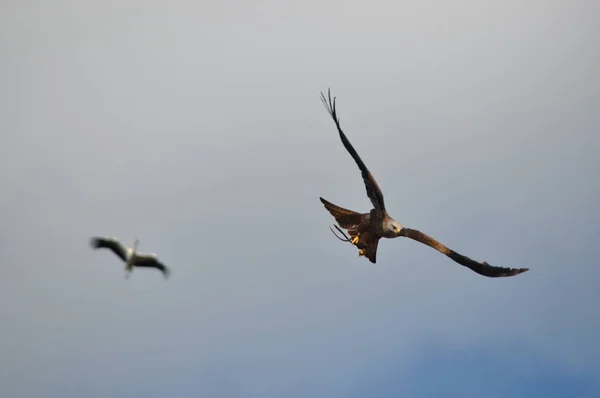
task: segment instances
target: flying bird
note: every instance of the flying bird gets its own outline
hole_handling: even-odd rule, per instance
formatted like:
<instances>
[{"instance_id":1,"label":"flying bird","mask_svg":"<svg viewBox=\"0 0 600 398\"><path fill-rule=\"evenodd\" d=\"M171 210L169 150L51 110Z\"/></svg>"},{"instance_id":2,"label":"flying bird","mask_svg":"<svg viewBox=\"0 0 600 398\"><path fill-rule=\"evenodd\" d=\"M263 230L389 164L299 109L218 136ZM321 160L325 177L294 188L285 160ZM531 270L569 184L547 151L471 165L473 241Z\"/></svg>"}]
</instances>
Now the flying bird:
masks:
<instances>
[{"instance_id":1,"label":"flying bird","mask_svg":"<svg viewBox=\"0 0 600 398\"><path fill-rule=\"evenodd\" d=\"M121 259L125 262L125 277L128 278L134 267L142 267L155 268L161 271L166 279L170 273L170 269L160 262L156 254L150 252L149 254L137 252L137 247L139 243L138 239L135 240L133 248L129 248L122 245L117 238L110 238L92 237L90 240L90 244L93 249L97 249L104 248L109 249Z\"/></svg>"},{"instance_id":2,"label":"flying bird","mask_svg":"<svg viewBox=\"0 0 600 398\"><path fill-rule=\"evenodd\" d=\"M344 237L339 236L332 230L338 239L349 242L359 248L359 256L366 256L372 263L376 263L376 258L378 243L381 238L387 238L406 237L422 243L440 252L460 264L483 276L490 277L505 277L519 274L528 271L528 267L516 269L493 266L485 262L478 262L456 252L424 233L414 229L407 228L388 215L385 206L383 194L376 181L340 127L340 122L336 110L336 98L332 98L328 89L328 99L321 91L321 100L335 123L342 143L355 161L359 168L366 188L366 192L373 206L369 213L360 213L337 206L320 197L322 203L335 219L340 227L347 230L349 237L336 225L335 227Z\"/></svg>"}]
</instances>

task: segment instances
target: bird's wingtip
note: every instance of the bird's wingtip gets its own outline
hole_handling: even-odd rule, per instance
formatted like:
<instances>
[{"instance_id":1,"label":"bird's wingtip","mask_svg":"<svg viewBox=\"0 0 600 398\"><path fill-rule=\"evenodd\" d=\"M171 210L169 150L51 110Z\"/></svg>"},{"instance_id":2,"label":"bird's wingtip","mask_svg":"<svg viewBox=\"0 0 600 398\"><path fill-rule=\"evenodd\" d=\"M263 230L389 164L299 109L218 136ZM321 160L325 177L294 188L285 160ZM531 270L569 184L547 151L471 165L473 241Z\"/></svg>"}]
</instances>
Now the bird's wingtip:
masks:
<instances>
[{"instance_id":1,"label":"bird's wingtip","mask_svg":"<svg viewBox=\"0 0 600 398\"><path fill-rule=\"evenodd\" d=\"M517 268L515 269L509 269L511 270L502 276L515 276L526 272L529 271L529 268Z\"/></svg>"}]
</instances>

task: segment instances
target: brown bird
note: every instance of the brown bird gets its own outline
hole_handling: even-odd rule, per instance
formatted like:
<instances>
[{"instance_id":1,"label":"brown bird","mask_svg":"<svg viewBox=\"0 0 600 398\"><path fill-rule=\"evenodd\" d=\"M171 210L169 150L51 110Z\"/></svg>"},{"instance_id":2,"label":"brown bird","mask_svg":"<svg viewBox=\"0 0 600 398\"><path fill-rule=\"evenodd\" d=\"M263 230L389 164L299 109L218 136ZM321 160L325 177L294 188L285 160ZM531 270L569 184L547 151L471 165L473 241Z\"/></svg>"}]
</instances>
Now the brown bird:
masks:
<instances>
[{"instance_id":1,"label":"brown bird","mask_svg":"<svg viewBox=\"0 0 600 398\"><path fill-rule=\"evenodd\" d=\"M336 98L332 98L328 89L328 99L321 91L321 100L335 123L341 140L344 146L356 162L361 172L368 196L372 203L373 207L369 213L360 213L337 206L320 197L321 201L325 207L334 217L340 227L347 230L349 237L337 226L334 227L342 234L343 238L334 233L338 239L349 242L359 248L359 256L366 256L372 263L376 263L376 258L378 243L381 238L407 237L429 246L444 254L456 262L483 276L492 277L503 277L516 275L528 271L528 267L516 269L493 266L485 262L480 263L456 252L429 236L417 230L404 227L400 223L389 216L385 208L383 194L376 181L340 127L340 122L336 112Z\"/></svg>"}]
</instances>

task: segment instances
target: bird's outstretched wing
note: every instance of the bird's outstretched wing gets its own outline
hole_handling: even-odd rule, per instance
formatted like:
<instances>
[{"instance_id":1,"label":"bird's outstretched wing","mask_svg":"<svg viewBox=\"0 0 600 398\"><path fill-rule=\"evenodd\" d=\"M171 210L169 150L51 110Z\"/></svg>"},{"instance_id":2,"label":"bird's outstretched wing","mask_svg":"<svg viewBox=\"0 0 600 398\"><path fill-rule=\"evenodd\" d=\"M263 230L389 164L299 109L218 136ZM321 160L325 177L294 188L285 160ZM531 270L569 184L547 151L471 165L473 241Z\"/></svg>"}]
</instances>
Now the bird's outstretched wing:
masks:
<instances>
[{"instance_id":1,"label":"bird's outstretched wing","mask_svg":"<svg viewBox=\"0 0 600 398\"><path fill-rule=\"evenodd\" d=\"M96 249L101 248L107 248L114 252L114 253L124 261L126 261L126 248L115 238L110 238L92 237L90 240L90 244L92 248Z\"/></svg>"},{"instance_id":2,"label":"bird's outstretched wing","mask_svg":"<svg viewBox=\"0 0 600 398\"><path fill-rule=\"evenodd\" d=\"M143 267L154 268L160 270L163 274L165 278L168 278L170 274L170 269L155 258L151 257L147 257L136 257L135 267Z\"/></svg>"},{"instance_id":3,"label":"bird's outstretched wing","mask_svg":"<svg viewBox=\"0 0 600 398\"><path fill-rule=\"evenodd\" d=\"M385 213L384 197L376 181L340 127L340 122L337 115L335 103L336 97L332 99L329 88L328 90L328 97L327 99L321 91L321 99L331 117L334 121L338 130L342 142L344 146L351 155L357 164L361 172L365 185L368 196L376 210L382 213Z\"/></svg>"},{"instance_id":4,"label":"bird's outstretched wing","mask_svg":"<svg viewBox=\"0 0 600 398\"><path fill-rule=\"evenodd\" d=\"M320 197L321 201L325 207L335 219L339 226L346 229L352 228L357 226L362 223L363 218L369 215L359 213L346 209L340 207L335 205Z\"/></svg>"},{"instance_id":5,"label":"bird's outstretched wing","mask_svg":"<svg viewBox=\"0 0 600 398\"><path fill-rule=\"evenodd\" d=\"M407 228L403 228L400 233L400 235L420 242L433 248L447 256L456 262L483 276L495 278L496 277L505 277L517 275L525 272L529 270L528 268L520 268L518 269L493 266L485 262L480 263L458 253L450 249L431 237L417 230Z\"/></svg>"}]
</instances>

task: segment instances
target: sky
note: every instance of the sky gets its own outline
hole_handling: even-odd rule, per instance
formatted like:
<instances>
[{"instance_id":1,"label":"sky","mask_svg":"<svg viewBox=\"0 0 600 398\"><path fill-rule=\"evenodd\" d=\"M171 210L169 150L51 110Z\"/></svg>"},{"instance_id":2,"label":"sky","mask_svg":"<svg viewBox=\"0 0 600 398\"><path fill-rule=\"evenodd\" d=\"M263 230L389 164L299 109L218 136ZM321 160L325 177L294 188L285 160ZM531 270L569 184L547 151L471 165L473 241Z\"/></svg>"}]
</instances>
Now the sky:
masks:
<instances>
[{"instance_id":1,"label":"sky","mask_svg":"<svg viewBox=\"0 0 600 398\"><path fill-rule=\"evenodd\" d=\"M596 1L381 1L140 1L10 0L0 3L0 265L0 397L334 397L600 397L600 289L600 178L600 46L600 4ZM335 96L342 127L384 192L388 213L404 225L427 233L464 255L504 267L528 267L531 271L511 278L483 278L422 244L402 238L380 241L376 265L357 255L356 249L335 239L328 228L334 221L318 198L364 213L371 207L355 163L344 149L318 94L330 87ZM138 237L140 251L156 253L173 271L167 281L155 270L136 270L125 280L123 266L111 252L90 250L89 237L113 235L129 246Z\"/></svg>"}]
</instances>

